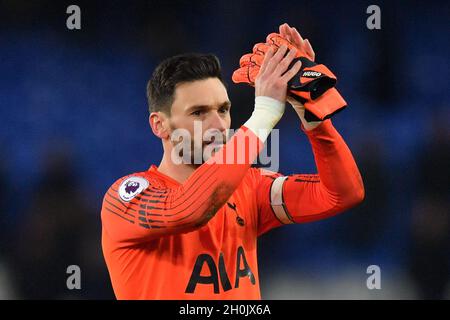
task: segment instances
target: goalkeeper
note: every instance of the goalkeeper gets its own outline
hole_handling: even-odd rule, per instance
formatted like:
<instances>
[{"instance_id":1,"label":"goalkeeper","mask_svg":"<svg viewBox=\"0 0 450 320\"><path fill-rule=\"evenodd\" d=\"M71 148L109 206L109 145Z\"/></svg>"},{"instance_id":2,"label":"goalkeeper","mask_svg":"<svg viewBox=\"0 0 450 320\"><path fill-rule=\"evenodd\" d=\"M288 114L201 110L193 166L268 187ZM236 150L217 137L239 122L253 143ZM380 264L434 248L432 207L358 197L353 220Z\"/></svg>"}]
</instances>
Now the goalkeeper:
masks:
<instances>
[{"instance_id":1,"label":"goalkeeper","mask_svg":"<svg viewBox=\"0 0 450 320\"><path fill-rule=\"evenodd\" d=\"M196 122L201 122L203 132L214 130L224 136L231 123L229 98L221 76L220 64L214 55L186 54L169 58L158 65L147 86L150 113L149 124L154 134L161 140L164 152L159 166L151 165L148 170L131 174L117 180L106 192L102 206L102 248L116 297L122 299L261 299L257 259L257 237L274 228L285 225L320 220L345 211L361 202L364 197L363 183L356 164L348 147L333 125L330 117L343 107L343 100L334 87L336 77L329 69L314 62L314 53L308 41L302 39L297 31L285 24L280 26L279 41L260 45L259 63L241 60L241 68L234 76L235 81L255 86L255 106L252 115L226 144L211 140L191 145L189 151L182 155L183 162L175 161L173 155L180 143L175 137L180 130L194 135ZM286 99L292 104L300 119L299 132L304 132L310 142L318 170L318 174L294 174L288 176L251 167L269 133L284 114ZM199 163L190 161L198 150L203 151L212 146L215 151ZM244 156L245 162L238 162L233 155L230 161L220 161L234 152Z\"/></svg>"}]
</instances>

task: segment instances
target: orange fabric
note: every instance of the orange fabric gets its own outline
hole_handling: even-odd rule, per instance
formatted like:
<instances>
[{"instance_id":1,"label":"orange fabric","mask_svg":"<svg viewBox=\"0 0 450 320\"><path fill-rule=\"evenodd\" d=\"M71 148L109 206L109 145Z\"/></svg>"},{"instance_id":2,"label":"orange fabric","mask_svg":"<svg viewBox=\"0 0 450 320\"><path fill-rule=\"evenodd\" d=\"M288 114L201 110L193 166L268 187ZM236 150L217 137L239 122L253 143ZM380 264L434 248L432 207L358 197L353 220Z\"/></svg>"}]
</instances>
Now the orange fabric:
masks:
<instances>
[{"instance_id":1,"label":"orange fabric","mask_svg":"<svg viewBox=\"0 0 450 320\"><path fill-rule=\"evenodd\" d=\"M174 188L168 189L163 185L149 181L148 188L124 204L115 202L122 179L117 180L106 194L104 201L104 208L124 220L131 220L124 228L120 220L107 221L113 228L118 222L121 229L121 233L115 235L116 239L124 245L130 245L162 236L175 233L185 233L196 229L207 222L219 207L223 205L243 179L246 173L263 146L262 142L252 131L242 127L218 153L196 170L186 182ZM227 159L227 163L219 165L214 162ZM240 155L240 159L235 158Z\"/></svg>"},{"instance_id":2,"label":"orange fabric","mask_svg":"<svg viewBox=\"0 0 450 320\"><path fill-rule=\"evenodd\" d=\"M345 108L347 104L345 100L335 88L331 88L325 92L325 93L315 100L309 101L304 102L305 109L315 115L318 119L323 120L330 117L334 114L340 111Z\"/></svg>"},{"instance_id":3,"label":"orange fabric","mask_svg":"<svg viewBox=\"0 0 450 320\"><path fill-rule=\"evenodd\" d=\"M351 152L343 139L332 124L331 119L327 119L315 129L307 132L302 125L302 130L306 133L312 146L315 161L319 174L294 174L287 176L283 186L283 196L286 211L293 223L302 223L320 220L341 213L358 204L364 199L365 193L363 181ZM263 199L259 199L260 220L259 235L282 224L274 218L274 213L269 203ZM259 188L259 194L263 196L269 192L272 181L262 178Z\"/></svg>"},{"instance_id":4,"label":"orange fabric","mask_svg":"<svg viewBox=\"0 0 450 320\"><path fill-rule=\"evenodd\" d=\"M254 86L255 81L257 76L259 73L260 68L258 65L254 64L253 66L249 66L249 65L242 67L234 71L232 75L232 81L235 83L246 83L252 86Z\"/></svg>"},{"instance_id":5,"label":"orange fabric","mask_svg":"<svg viewBox=\"0 0 450 320\"><path fill-rule=\"evenodd\" d=\"M283 225L274 214L270 202L271 184L280 174L245 166L213 164L200 166L185 183L180 184L167 176L158 172L155 166L144 172L140 172L120 179L114 183L105 196L102 209L102 248L117 299L260 299L259 278L257 260L257 237L271 229ZM315 129L306 133L312 145L319 173L315 175L295 175L289 176L282 190L287 209L293 221L297 223L321 219L345 210L362 200L364 190L360 175L351 153L328 119ZM123 201L118 193L118 187L131 176L143 178L149 182L149 186L130 201ZM197 224L203 217L202 211L214 215L205 225ZM214 192L219 185L229 185L218 193ZM222 150L234 143L232 138ZM184 219L192 222L185 227ZM140 227L141 222L151 228ZM208 202L209 210L203 204Z\"/></svg>"}]
</instances>

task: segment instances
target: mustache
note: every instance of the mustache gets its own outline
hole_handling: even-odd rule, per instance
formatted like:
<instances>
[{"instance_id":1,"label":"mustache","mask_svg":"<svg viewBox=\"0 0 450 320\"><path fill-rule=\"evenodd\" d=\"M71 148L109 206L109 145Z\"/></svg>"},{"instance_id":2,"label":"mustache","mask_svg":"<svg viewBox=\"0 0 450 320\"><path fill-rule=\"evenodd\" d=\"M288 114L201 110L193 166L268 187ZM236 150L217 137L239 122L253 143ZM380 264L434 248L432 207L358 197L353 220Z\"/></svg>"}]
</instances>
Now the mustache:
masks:
<instances>
[{"instance_id":1,"label":"mustache","mask_svg":"<svg viewBox=\"0 0 450 320\"><path fill-rule=\"evenodd\" d=\"M170 139L173 145L175 151L175 155L172 155L182 160L183 163L196 167L202 164L210 158L224 146L227 142L227 133L219 133L218 129L214 135L210 136L190 134L177 137L180 139L171 139L174 137L171 135Z\"/></svg>"},{"instance_id":2,"label":"mustache","mask_svg":"<svg viewBox=\"0 0 450 320\"><path fill-rule=\"evenodd\" d=\"M212 136L212 138L208 141L203 141L203 146L212 145L221 145L226 143L228 138L226 134L222 134L221 139L220 138L217 142L216 140L216 136Z\"/></svg>"},{"instance_id":3,"label":"mustache","mask_svg":"<svg viewBox=\"0 0 450 320\"><path fill-rule=\"evenodd\" d=\"M170 134L170 140L174 142L172 138L174 136L179 137L183 137L180 139L176 139L175 145L181 142L186 138L191 141L191 144L197 146L205 146L213 144L221 145L226 143L228 141L230 129L223 131L213 128L203 131L200 135L196 132L192 133L184 128L175 126L173 123L169 123L171 131ZM201 138L201 145L200 143L199 138Z\"/></svg>"}]
</instances>

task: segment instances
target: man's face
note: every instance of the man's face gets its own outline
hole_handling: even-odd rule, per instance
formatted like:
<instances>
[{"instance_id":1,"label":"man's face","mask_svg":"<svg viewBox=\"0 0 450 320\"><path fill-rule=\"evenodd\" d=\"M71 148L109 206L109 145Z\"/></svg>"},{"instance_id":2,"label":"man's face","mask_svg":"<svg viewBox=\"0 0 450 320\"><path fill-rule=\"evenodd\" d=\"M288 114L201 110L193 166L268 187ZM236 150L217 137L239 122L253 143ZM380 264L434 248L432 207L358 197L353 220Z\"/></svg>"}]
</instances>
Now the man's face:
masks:
<instances>
[{"instance_id":1,"label":"man's face","mask_svg":"<svg viewBox=\"0 0 450 320\"><path fill-rule=\"evenodd\" d=\"M207 160L222 144L226 142L226 132L230 127L231 123L230 112L231 103L230 103L226 89L222 82L217 78L209 78L207 79L184 83L177 85L171 110L171 116L169 120L171 131L170 135L172 139L172 144L175 146L181 143L180 139L174 139L180 132L189 133L191 141L190 146L190 155L183 155L191 160L191 163L200 164ZM194 153L205 155L200 160L197 156L194 160Z\"/></svg>"}]
</instances>

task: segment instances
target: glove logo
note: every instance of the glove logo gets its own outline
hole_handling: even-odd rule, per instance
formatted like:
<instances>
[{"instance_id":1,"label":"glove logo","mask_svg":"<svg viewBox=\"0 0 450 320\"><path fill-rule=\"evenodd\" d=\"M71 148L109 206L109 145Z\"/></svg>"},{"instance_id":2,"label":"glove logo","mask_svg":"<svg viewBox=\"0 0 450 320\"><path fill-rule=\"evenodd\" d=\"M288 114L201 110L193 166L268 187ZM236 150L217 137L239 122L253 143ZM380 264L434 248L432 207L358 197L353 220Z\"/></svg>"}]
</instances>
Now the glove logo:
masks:
<instances>
[{"instance_id":1,"label":"glove logo","mask_svg":"<svg viewBox=\"0 0 450 320\"><path fill-rule=\"evenodd\" d=\"M122 200L127 202L131 200L137 195L147 188L149 186L149 182L145 179L141 177L138 177L134 176L136 177L131 177L122 182L120 186L118 191L119 195Z\"/></svg>"},{"instance_id":2,"label":"glove logo","mask_svg":"<svg viewBox=\"0 0 450 320\"><path fill-rule=\"evenodd\" d=\"M315 71L304 71L302 75L302 77L312 78L316 78L322 76L322 73Z\"/></svg>"}]
</instances>

